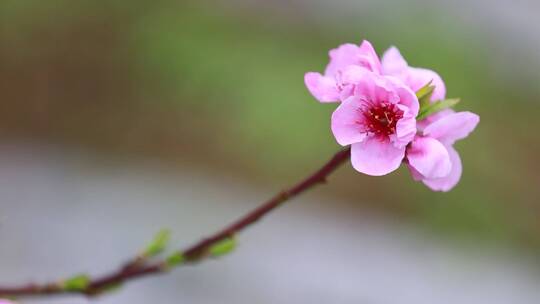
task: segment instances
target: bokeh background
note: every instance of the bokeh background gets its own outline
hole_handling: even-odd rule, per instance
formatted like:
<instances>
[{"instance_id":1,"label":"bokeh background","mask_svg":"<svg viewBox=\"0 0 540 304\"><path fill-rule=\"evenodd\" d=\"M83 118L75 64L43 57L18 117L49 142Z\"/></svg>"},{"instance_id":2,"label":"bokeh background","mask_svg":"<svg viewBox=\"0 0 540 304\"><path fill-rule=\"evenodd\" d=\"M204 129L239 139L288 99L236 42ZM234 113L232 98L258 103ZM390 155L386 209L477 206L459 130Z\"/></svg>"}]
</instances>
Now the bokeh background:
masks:
<instances>
[{"instance_id":1,"label":"bokeh background","mask_svg":"<svg viewBox=\"0 0 540 304\"><path fill-rule=\"evenodd\" d=\"M92 300L98 303L417 303L536 303L540 302L538 258L540 254L540 134L540 22L538 1L379 1L321 0L141 1L2 0L0 8L0 284L52 279L82 271L100 275L134 253L161 227L172 228L176 247L188 243L219 227L318 166L338 149L329 129L329 116L336 105L316 103L302 84L305 71L323 71L328 50L344 42L371 41L380 55L390 45L398 46L410 65L435 69L446 81L449 97L462 97L458 108L479 113L482 121L474 134L456 145L465 165L460 185L447 194L435 193L411 179L405 168L382 178L364 176L345 166L332 176L330 183L290 204L240 237L240 249L221 261L179 270L173 274L130 284L115 294ZM84 298L32 300L27 303L86 303Z\"/></svg>"}]
</instances>

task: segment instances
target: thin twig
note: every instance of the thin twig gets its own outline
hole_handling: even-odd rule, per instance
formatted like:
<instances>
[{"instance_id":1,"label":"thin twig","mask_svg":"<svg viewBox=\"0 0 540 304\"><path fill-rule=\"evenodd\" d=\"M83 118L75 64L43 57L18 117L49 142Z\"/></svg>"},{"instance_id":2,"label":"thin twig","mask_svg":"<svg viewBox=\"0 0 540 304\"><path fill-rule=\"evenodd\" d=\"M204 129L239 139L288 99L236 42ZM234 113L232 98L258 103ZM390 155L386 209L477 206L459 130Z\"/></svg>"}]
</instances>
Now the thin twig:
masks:
<instances>
[{"instance_id":1,"label":"thin twig","mask_svg":"<svg viewBox=\"0 0 540 304\"><path fill-rule=\"evenodd\" d=\"M253 224L286 201L319 184L325 182L327 177L349 158L351 148L345 148L334 155L327 163L303 180L288 189L283 191L223 229L183 250L178 252L186 261L182 264L198 262L208 256L208 252L213 245L233 236L247 227ZM17 287L0 287L0 297L37 296L77 294L91 296L96 295L127 282L150 275L164 273L171 269L166 260L152 263L146 263L137 257L110 274L90 280L82 289L67 289L62 283L30 284Z\"/></svg>"}]
</instances>

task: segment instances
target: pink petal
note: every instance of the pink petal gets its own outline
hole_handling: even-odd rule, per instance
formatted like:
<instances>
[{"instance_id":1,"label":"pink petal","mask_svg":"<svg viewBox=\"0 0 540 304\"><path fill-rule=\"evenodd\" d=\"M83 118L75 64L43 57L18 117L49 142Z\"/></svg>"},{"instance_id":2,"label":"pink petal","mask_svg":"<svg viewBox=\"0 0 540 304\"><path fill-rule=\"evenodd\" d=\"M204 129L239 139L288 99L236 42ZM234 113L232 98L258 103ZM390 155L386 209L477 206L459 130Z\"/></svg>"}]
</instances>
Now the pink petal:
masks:
<instances>
[{"instance_id":1,"label":"pink petal","mask_svg":"<svg viewBox=\"0 0 540 304\"><path fill-rule=\"evenodd\" d=\"M466 111L464 112L452 113L441 118L429 125L424 130L424 135L437 139L446 145L451 145L456 141L467 137L476 127L479 121L479 115Z\"/></svg>"},{"instance_id":2,"label":"pink petal","mask_svg":"<svg viewBox=\"0 0 540 304\"><path fill-rule=\"evenodd\" d=\"M387 78L394 82L395 90L399 97L399 103L406 106L408 108L408 112L414 117L416 117L418 113L419 109L419 102L417 97L415 93L411 89L399 82L396 83L394 78Z\"/></svg>"},{"instance_id":3,"label":"pink petal","mask_svg":"<svg viewBox=\"0 0 540 304\"><path fill-rule=\"evenodd\" d=\"M305 74L304 81L306 86L310 92L315 98L321 102L335 102L339 100L339 93L336 84L335 80L332 78L323 76L319 73L313 72L309 72Z\"/></svg>"},{"instance_id":4,"label":"pink petal","mask_svg":"<svg viewBox=\"0 0 540 304\"><path fill-rule=\"evenodd\" d=\"M432 101L441 100L445 98L446 92L446 88L444 83L441 77L435 72L431 70L420 68L409 67L406 73L406 75L402 76L402 80L415 92L424 86L431 81L431 84L435 86L431 99Z\"/></svg>"},{"instance_id":5,"label":"pink petal","mask_svg":"<svg viewBox=\"0 0 540 304\"><path fill-rule=\"evenodd\" d=\"M395 89L395 84L388 78L377 74L372 72L366 72L364 76L356 83L353 94L363 98L363 99L373 103L386 102L397 103L400 99Z\"/></svg>"},{"instance_id":6,"label":"pink petal","mask_svg":"<svg viewBox=\"0 0 540 304\"><path fill-rule=\"evenodd\" d=\"M407 166L410 172L413 179L413 180L418 181L422 181L424 180L424 176L415 169L414 167L407 163Z\"/></svg>"},{"instance_id":7,"label":"pink petal","mask_svg":"<svg viewBox=\"0 0 540 304\"><path fill-rule=\"evenodd\" d=\"M357 45L348 43L340 45L338 48L329 51L330 61L326 68L325 72L325 76L333 77L341 70L350 65L358 64L361 54L360 49Z\"/></svg>"},{"instance_id":8,"label":"pink petal","mask_svg":"<svg viewBox=\"0 0 540 304\"><path fill-rule=\"evenodd\" d=\"M370 72L369 70L363 67L356 65L350 65L341 70L338 74L337 78L341 84L345 85L348 84L355 84L361 81L363 78L368 76Z\"/></svg>"},{"instance_id":9,"label":"pink petal","mask_svg":"<svg viewBox=\"0 0 540 304\"><path fill-rule=\"evenodd\" d=\"M367 135L364 130L363 121L364 117L360 110L361 102L358 97L353 96L343 101L332 114L331 123L331 128L335 138L340 145L344 146L363 141Z\"/></svg>"},{"instance_id":10,"label":"pink petal","mask_svg":"<svg viewBox=\"0 0 540 304\"><path fill-rule=\"evenodd\" d=\"M392 46L383 54L381 62L382 68L382 73L386 75L398 75L408 68L408 65L396 47Z\"/></svg>"},{"instance_id":11,"label":"pink petal","mask_svg":"<svg viewBox=\"0 0 540 304\"><path fill-rule=\"evenodd\" d=\"M447 176L440 178L431 179L427 179L423 180L424 184L430 188L435 191L443 191L445 192L451 190L459 182L462 172L462 164L459 155L455 149L451 146L447 146L447 148L450 158L452 164L452 168L450 172Z\"/></svg>"},{"instance_id":12,"label":"pink petal","mask_svg":"<svg viewBox=\"0 0 540 304\"><path fill-rule=\"evenodd\" d=\"M397 148L387 140L382 140L378 138L372 137L364 140L364 142L352 144L351 149L351 161L352 165L357 171L374 176L379 176L387 174L395 170L400 166L405 154L405 147Z\"/></svg>"},{"instance_id":13,"label":"pink petal","mask_svg":"<svg viewBox=\"0 0 540 304\"><path fill-rule=\"evenodd\" d=\"M405 146L411 142L416 134L417 133L415 116L410 115L406 115L396 123L396 131L395 135L396 135L394 143L400 146Z\"/></svg>"},{"instance_id":14,"label":"pink petal","mask_svg":"<svg viewBox=\"0 0 540 304\"><path fill-rule=\"evenodd\" d=\"M359 49L361 58L359 64L364 67L376 73L381 74L381 63L372 45L369 41L365 40L361 43Z\"/></svg>"},{"instance_id":15,"label":"pink petal","mask_svg":"<svg viewBox=\"0 0 540 304\"><path fill-rule=\"evenodd\" d=\"M364 78L369 76L370 71L360 66L356 65L350 65L342 70L337 76L338 82L341 86L340 96L340 100L344 100L353 95L354 91L354 86L358 83Z\"/></svg>"},{"instance_id":16,"label":"pink petal","mask_svg":"<svg viewBox=\"0 0 540 304\"><path fill-rule=\"evenodd\" d=\"M419 131L423 131L429 125L445 116L446 116L456 112L455 111L451 109L446 109L439 112L437 112L417 122L417 127Z\"/></svg>"},{"instance_id":17,"label":"pink petal","mask_svg":"<svg viewBox=\"0 0 540 304\"><path fill-rule=\"evenodd\" d=\"M411 90L415 92L431 81L435 88L431 99L432 101L444 99L445 98L446 90L445 85L440 76L435 72L431 70L421 68L409 67L407 63L400 53L398 49L394 47L390 47L384 54L382 58L382 73L385 75L395 76L405 83Z\"/></svg>"},{"instance_id":18,"label":"pink petal","mask_svg":"<svg viewBox=\"0 0 540 304\"><path fill-rule=\"evenodd\" d=\"M413 140L411 145L407 150L407 158L409 165L413 167L415 170L426 178L438 178L446 176L449 174L452 166L448 152L445 146L437 140L429 137L418 137Z\"/></svg>"}]
</instances>

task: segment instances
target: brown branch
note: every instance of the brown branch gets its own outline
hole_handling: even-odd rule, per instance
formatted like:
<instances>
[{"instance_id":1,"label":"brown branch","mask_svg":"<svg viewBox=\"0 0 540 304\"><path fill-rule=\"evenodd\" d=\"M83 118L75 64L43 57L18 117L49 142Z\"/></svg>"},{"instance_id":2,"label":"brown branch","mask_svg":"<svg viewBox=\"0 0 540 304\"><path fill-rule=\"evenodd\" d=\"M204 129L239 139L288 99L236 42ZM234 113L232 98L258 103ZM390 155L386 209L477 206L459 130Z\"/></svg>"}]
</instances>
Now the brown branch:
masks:
<instances>
[{"instance_id":1,"label":"brown branch","mask_svg":"<svg viewBox=\"0 0 540 304\"><path fill-rule=\"evenodd\" d=\"M208 251L217 243L233 236L247 227L253 224L286 201L319 184L325 182L327 177L349 158L351 148L345 148L337 153L319 169L292 187L279 193L272 198L228 226L214 234L196 243L182 251L178 252L185 259L183 264L197 262L208 256ZM18 287L0 287L0 297L37 296L75 294L80 294L90 296L99 294L129 281L150 275L164 273L170 269L170 265L164 260L152 263L147 263L139 257L137 257L110 274L91 280L81 288L75 289L66 288L63 283L31 284Z\"/></svg>"}]
</instances>

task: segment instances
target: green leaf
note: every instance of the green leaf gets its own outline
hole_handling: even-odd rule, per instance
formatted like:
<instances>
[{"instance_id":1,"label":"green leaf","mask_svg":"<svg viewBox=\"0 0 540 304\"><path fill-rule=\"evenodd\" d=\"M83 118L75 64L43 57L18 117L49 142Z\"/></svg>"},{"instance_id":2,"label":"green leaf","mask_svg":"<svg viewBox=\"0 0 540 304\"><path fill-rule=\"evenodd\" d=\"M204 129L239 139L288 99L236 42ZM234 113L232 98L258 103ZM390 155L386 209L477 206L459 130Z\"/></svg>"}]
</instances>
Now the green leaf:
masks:
<instances>
[{"instance_id":1,"label":"green leaf","mask_svg":"<svg viewBox=\"0 0 540 304\"><path fill-rule=\"evenodd\" d=\"M146 257L152 257L157 255L161 253L166 247L169 241L170 237L170 231L166 230L160 230L155 236L152 242L148 245L143 254Z\"/></svg>"},{"instance_id":2,"label":"green leaf","mask_svg":"<svg viewBox=\"0 0 540 304\"><path fill-rule=\"evenodd\" d=\"M235 249L237 244L235 239L232 237L228 238L226 238L217 243L211 247L209 251L210 253L213 257L217 257L225 255L229 253Z\"/></svg>"},{"instance_id":3,"label":"green leaf","mask_svg":"<svg viewBox=\"0 0 540 304\"><path fill-rule=\"evenodd\" d=\"M70 278L62 282L62 288L67 291L78 291L85 290L88 286L90 282L90 279L88 275L84 274L80 274Z\"/></svg>"},{"instance_id":4,"label":"green leaf","mask_svg":"<svg viewBox=\"0 0 540 304\"><path fill-rule=\"evenodd\" d=\"M429 116L430 115L448 108L450 108L454 106L461 101L457 98L455 99L448 99L442 100L432 103L425 107L420 109L418 116L417 115L417 120L421 120Z\"/></svg>"},{"instance_id":5,"label":"green leaf","mask_svg":"<svg viewBox=\"0 0 540 304\"><path fill-rule=\"evenodd\" d=\"M420 105L420 109L421 109L429 105L431 97L435 88L435 86L431 85L432 82L430 81L416 92L416 95L418 99Z\"/></svg>"},{"instance_id":6,"label":"green leaf","mask_svg":"<svg viewBox=\"0 0 540 304\"><path fill-rule=\"evenodd\" d=\"M171 255L166 259L166 263L168 267L173 267L177 266L181 264L185 261L185 257L184 256L181 252L178 252Z\"/></svg>"}]
</instances>

